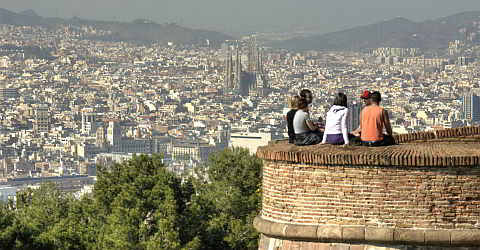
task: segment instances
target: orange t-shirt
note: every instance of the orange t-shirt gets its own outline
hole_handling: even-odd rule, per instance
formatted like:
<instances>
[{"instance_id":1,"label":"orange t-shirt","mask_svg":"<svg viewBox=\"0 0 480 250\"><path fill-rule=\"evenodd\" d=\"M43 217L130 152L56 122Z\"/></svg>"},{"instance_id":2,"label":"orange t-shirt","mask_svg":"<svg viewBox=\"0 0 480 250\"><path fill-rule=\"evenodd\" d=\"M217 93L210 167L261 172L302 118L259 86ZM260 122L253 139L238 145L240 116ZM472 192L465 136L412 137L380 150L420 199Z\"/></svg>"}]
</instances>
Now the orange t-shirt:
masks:
<instances>
[{"instance_id":1,"label":"orange t-shirt","mask_svg":"<svg viewBox=\"0 0 480 250\"><path fill-rule=\"evenodd\" d=\"M379 141L383 140L383 136L384 116L383 114L384 110L381 106L368 106L363 109L363 113L361 119L361 141Z\"/></svg>"}]
</instances>

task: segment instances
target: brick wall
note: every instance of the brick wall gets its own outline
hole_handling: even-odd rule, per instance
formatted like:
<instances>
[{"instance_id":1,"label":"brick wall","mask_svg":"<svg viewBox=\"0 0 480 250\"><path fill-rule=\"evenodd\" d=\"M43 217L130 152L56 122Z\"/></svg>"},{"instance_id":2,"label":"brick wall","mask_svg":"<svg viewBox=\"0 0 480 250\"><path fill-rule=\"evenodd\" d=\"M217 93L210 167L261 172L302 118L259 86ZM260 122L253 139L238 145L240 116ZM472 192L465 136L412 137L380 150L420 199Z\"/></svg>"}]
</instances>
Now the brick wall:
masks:
<instances>
[{"instance_id":1,"label":"brick wall","mask_svg":"<svg viewBox=\"0 0 480 250\"><path fill-rule=\"evenodd\" d=\"M263 192L262 212L254 222L255 228L263 234L261 248L266 246L271 249L325 249L375 249L380 244L410 246L441 246L446 247L469 246L480 247L480 126L437 131L433 134L427 133L418 133L396 138L401 141L401 145L374 148L357 146L343 147L331 145L317 145L300 147L285 143L279 143L259 148L256 155L264 160L262 188Z\"/></svg>"},{"instance_id":2,"label":"brick wall","mask_svg":"<svg viewBox=\"0 0 480 250\"><path fill-rule=\"evenodd\" d=\"M282 222L293 223L349 225L382 226L400 228L461 229L480 229L480 166L452 167L391 167L377 166L311 165L269 161L265 161L263 177L263 198L262 217Z\"/></svg>"}]
</instances>

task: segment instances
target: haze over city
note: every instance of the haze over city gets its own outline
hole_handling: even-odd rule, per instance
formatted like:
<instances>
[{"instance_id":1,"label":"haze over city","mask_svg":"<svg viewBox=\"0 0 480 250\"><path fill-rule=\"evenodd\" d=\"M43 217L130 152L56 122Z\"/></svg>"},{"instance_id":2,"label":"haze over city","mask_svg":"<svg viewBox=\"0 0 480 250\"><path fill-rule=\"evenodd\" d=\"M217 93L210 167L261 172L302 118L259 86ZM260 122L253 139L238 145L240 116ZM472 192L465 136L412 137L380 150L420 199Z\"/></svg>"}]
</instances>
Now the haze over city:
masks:
<instances>
[{"instance_id":1,"label":"haze over city","mask_svg":"<svg viewBox=\"0 0 480 250\"><path fill-rule=\"evenodd\" d=\"M0 249L56 249L281 250L315 249L342 250L383 250L387 249L446 250L454 249L478 250L480 233L480 0L335 0L262 0L258 1L204 0L0 0Z\"/></svg>"},{"instance_id":2,"label":"haze over city","mask_svg":"<svg viewBox=\"0 0 480 250\"><path fill-rule=\"evenodd\" d=\"M70 18L74 16L87 19L115 21L130 21L137 18L146 18L160 23L167 22L174 22L186 27L211 29L232 34L260 31L288 31L301 28L310 30L314 32L323 33L372 23L398 16L404 17L414 21L424 21L454 14L459 12L480 10L480 2L476 0L424 0L420 1L414 0L397 1L389 0L340 0L336 1L316 0L301 0L297 1L281 0L264 0L260 1L250 0L239 1L223 0L207 0L203 1L193 0L164 1L150 0L133 1L125 0L86 0L82 1L70 0L0 0L0 7L15 11L22 11L29 9L36 11L40 16Z\"/></svg>"}]
</instances>

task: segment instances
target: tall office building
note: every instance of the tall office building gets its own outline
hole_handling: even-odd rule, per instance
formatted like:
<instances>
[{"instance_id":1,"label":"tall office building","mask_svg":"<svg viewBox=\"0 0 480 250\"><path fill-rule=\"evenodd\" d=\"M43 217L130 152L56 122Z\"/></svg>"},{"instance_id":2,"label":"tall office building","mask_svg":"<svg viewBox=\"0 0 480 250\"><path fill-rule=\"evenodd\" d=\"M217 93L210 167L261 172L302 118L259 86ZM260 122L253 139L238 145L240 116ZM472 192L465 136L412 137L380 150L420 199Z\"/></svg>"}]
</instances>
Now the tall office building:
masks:
<instances>
[{"instance_id":1,"label":"tall office building","mask_svg":"<svg viewBox=\"0 0 480 250\"><path fill-rule=\"evenodd\" d=\"M49 132L50 128L50 117L48 107L48 105L44 104L40 104L35 107L34 112L34 118L35 116L34 125L34 131L37 133L45 132Z\"/></svg>"},{"instance_id":2,"label":"tall office building","mask_svg":"<svg viewBox=\"0 0 480 250\"><path fill-rule=\"evenodd\" d=\"M86 134L89 135L95 132L99 128L98 123L96 120L96 116L94 113L86 112L84 113L82 113L82 119L81 130L82 134Z\"/></svg>"},{"instance_id":3,"label":"tall office building","mask_svg":"<svg viewBox=\"0 0 480 250\"><path fill-rule=\"evenodd\" d=\"M363 107L363 104L358 102L353 102L348 105L349 112L348 110L348 117L349 117L347 126L348 128L348 132L350 132L357 129L360 123L360 113Z\"/></svg>"},{"instance_id":4,"label":"tall office building","mask_svg":"<svg viewBox=\"0 0 480 250\"><path fill-rule=\"evenodd\" d=\"M474 123L480 123L480 97L474 93L467 93L469 94L464 94L462 97L462 113L463 119L469 120L473 122Z\"/></svg>"}]
</instances>

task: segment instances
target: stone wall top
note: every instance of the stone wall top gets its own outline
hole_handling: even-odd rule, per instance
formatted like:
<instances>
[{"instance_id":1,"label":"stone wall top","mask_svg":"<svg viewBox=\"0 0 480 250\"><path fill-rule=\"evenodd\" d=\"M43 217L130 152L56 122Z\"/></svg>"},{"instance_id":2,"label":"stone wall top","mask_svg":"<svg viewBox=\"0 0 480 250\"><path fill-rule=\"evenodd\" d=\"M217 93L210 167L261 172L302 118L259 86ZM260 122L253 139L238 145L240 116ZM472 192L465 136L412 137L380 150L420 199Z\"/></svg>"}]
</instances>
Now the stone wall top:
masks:
<instances>
[{"instance_id":1,"label":"stone wall top","mask_svg":"<svg viewBox=\"0 0 480 250\"><path fill-rule=\"evenodd\" d=\"M413 134L396 135L396 138L400 145L384 147L370 147L354 146L344 147L333 145L295 146L286 142L282 142L258 148L257 152L257 156L265 160L293 162L307 164L338 165L402 166L480 166L480 126L473 126L467 127L428 132L421 132Z\"/></svg>"},{"instance_id":2,"label":"stone wall top","mask_svg":"<svg viewBox=\"0 0 480 250\"><path fill-rule=\"evenodd\" d=\"M335 242L383 243L390 244L399 244L428 245L432 246L439 245L452 247L467 246L479 246L480 242L480 230L425 230L379 227L353 226L331 225L303 225L283 223L271 221L257 216L253 223L255 228L261 233L270 236L306 241Z\"/></svg>"},{"instance_id":3,"label":"stone wall top","mask_svg":"<svg viewBox=\"0 0 480 250\"><path fill-rule=\"evenodd\" d=\"M405 134L399 134L393 135L397 143L420 142L443 142L463 140L466 141L480 141L480 125L472 126L456 128L450 128L439 130L420 132Z\"/></svg>"}]
</instances>

